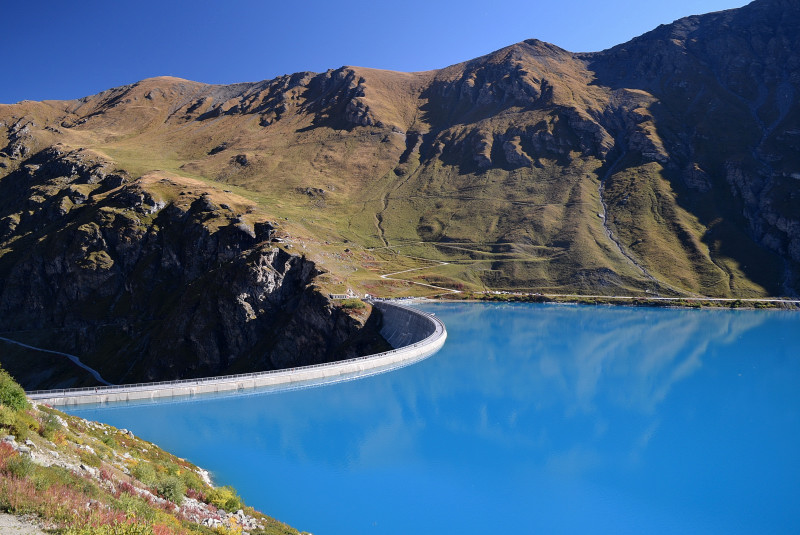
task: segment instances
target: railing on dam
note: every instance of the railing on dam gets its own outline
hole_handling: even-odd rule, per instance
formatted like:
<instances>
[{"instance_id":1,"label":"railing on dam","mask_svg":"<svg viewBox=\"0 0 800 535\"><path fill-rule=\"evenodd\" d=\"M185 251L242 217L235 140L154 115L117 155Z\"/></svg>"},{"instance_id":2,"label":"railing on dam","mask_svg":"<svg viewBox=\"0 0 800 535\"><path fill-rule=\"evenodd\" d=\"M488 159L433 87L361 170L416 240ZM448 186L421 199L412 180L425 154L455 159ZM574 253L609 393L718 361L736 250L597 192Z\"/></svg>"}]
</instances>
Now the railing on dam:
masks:
<instances>
[{"instance_id":1,"label":"railing on dam","mask_svg":"<svg viewBox=\"0 0 800 535\"><path fill-rule=\"evenodd\" d=\"M366 375L375 370L385 371L421 360L435 353L444 344L447 334L444 324L432 314L396 304L381 301L380 308L388 306L401 316L410 315L427 323L426 332L433 331L421 340L386 352L339 361L268 371L190 379L107 386L28 391L26 395L33 400L56 405L73 405L125 401L128 394L147 393L149 398L172 397L217 392L221 390L256 388L267 385L271 386L348 375Z\"/></svg>"}]
</instances>

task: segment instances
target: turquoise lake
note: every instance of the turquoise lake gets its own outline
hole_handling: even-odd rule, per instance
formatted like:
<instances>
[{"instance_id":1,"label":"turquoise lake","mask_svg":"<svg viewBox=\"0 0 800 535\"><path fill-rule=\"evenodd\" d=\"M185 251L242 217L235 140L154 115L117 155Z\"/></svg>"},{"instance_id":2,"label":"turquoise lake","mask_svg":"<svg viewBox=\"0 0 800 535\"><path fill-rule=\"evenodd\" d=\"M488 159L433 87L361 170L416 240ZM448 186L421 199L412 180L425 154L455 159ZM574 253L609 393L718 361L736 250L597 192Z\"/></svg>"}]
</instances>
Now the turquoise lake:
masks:
<instances>
[{"instance_id":1,"label":"turquoise lake","mask_svg":"<svg viewBox=\"0 0 800 535\"><path fill-rule=\"evenodd\" d=\"M381 375L316 388L187 402L69 410L74 414L127 429L213 472L216 484L233 484L248 504L295 527L319 535L368 534L608 533L621 534L800 533L800 313L773 311L693 310L522 304L434 303L419 307L440 317L449 329L445 348L425 361Z\"/></svg>"}]
</instances>

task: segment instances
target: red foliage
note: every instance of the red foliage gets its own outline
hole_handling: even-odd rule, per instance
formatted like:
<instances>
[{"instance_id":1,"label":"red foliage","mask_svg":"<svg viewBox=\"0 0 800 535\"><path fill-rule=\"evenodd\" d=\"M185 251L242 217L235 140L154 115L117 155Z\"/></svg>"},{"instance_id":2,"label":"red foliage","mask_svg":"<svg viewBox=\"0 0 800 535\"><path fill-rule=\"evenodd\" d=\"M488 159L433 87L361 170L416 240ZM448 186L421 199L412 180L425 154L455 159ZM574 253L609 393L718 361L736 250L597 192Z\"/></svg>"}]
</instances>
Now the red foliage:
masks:
<instances>
[{"instance_id":1,"label":"red foliage","mask_svg":"<svg viewBox=\"0 0 800 535\"><path fill-rule=\"evenodd\" d=\"M127 482L123 481L118 484L117 487L118 491L135 496L139 494L138 493L133 485Z\"/></svg>"},{"instance_id":2,"label":"red foliage","mask_svg":"<svg viewBox=\"0 0 800 535\"><path fill-rule=\"evenodd\" d=\"M10 444L4 442L0 442L0 472L5 472L6 467L8 459L18 454L17 453Z\"/></svg>"},{"instance_id":3,"label":"red foliage","mask_svg":"<svg viewBox=\"0 0 800 535\"><path fill-rule=\"evenodd\" d=\"M122 512L101 505L99 508L92 508L89 512L87 516L77 516L75 526L80 527L87 525L94 527L98 527L106 525L123 524L135 523Z\"/></svg>"},{"instance_id":4,"label":"red foliage","mask_svg":"<svg viewBox=\"0 0 800 535\"><path fill-rule=\"evenodd\" d=\"M37 513L42 516L73 525L83 525L95 518L99 519L92 524L99 525L104 522L112 522L116 519L125 518L117 511L112 511L99 502L90 502L87 508L87 498L77 490L67 485L59 484L54 484L43 490L37 490L32 480L28 478L2 477L0 481L0 499L6 504L9 511L19 513Z\"/></svg>"},{"instance_id":5,"label":"red foliage","mask_svg":"<svg viewBox=\"0 0 800 535\"><path fill-rule=\"evenodd\" d=\"M193 499L197 500L201 502L207 503L208 499L206 495L201 491L196 490L191 488L186 488L186 496Z\"/></svg>"},{"instance_id":6,"label":"red foliage","mask_svg":"<svg viewBox=\"0 0 800 535\"><path fill-rule=\"evenodd\" d=\"M171 528L162 524L157 524L152 526L153 531L154 535L174 535L175 531Z\"/></svg>"},{"instance_id":7,"label":"red foliage","mask_svg":"<svg viewBox=\"0 0 800 535\"><path fill-rule=\"evenodd\" d=\"M175 512L176 504L168 500L164 500L154 505L157 507L165 511L166 512L174 514Z\"/></svg>"}]
</instances>

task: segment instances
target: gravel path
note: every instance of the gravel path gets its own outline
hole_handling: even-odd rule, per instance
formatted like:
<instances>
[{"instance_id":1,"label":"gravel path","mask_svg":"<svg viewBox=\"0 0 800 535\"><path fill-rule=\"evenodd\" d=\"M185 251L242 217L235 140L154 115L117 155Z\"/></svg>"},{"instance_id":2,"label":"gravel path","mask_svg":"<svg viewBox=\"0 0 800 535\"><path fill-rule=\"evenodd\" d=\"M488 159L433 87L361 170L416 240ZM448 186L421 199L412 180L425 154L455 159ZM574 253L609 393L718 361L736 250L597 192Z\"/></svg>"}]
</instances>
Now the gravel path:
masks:
<instances>
[{"instance_id":1,"label":"gravel path","mask_svg":"<svg viewBox=\"0 0 800 535\"><path fill-rule=\"evenodd\" d=\"M0 513L0 533L4 535L47 535L43 531L31 523L26 522L14 515L4 513Z\"/></svg>"}]
</instances>

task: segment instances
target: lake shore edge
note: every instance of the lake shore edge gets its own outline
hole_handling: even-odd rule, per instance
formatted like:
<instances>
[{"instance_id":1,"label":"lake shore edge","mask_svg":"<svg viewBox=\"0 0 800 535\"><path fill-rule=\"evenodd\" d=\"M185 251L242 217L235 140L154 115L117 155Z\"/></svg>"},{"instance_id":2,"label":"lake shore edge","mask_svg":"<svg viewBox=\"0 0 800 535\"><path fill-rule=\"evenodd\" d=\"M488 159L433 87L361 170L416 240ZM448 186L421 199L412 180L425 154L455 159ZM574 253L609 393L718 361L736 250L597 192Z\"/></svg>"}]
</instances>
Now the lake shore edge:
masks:
<instances>
[{"instance_id":1,"label":"lake shore edge","mask_svg":"<svg viewBox=\"0 0 800 535\"><path fill-rule=\"evenodd\" d=\"M708 308L725 309L762 310L766 309L779 310L800 311L800 299L770 298L724 298L702 297L655 297L552 294L495 291L494 292L455 294L451 293L424 299L429 301L438 302L530 303L553 304L602 305L641 307L694 309Z\"/></svg>"}]
</instances>

